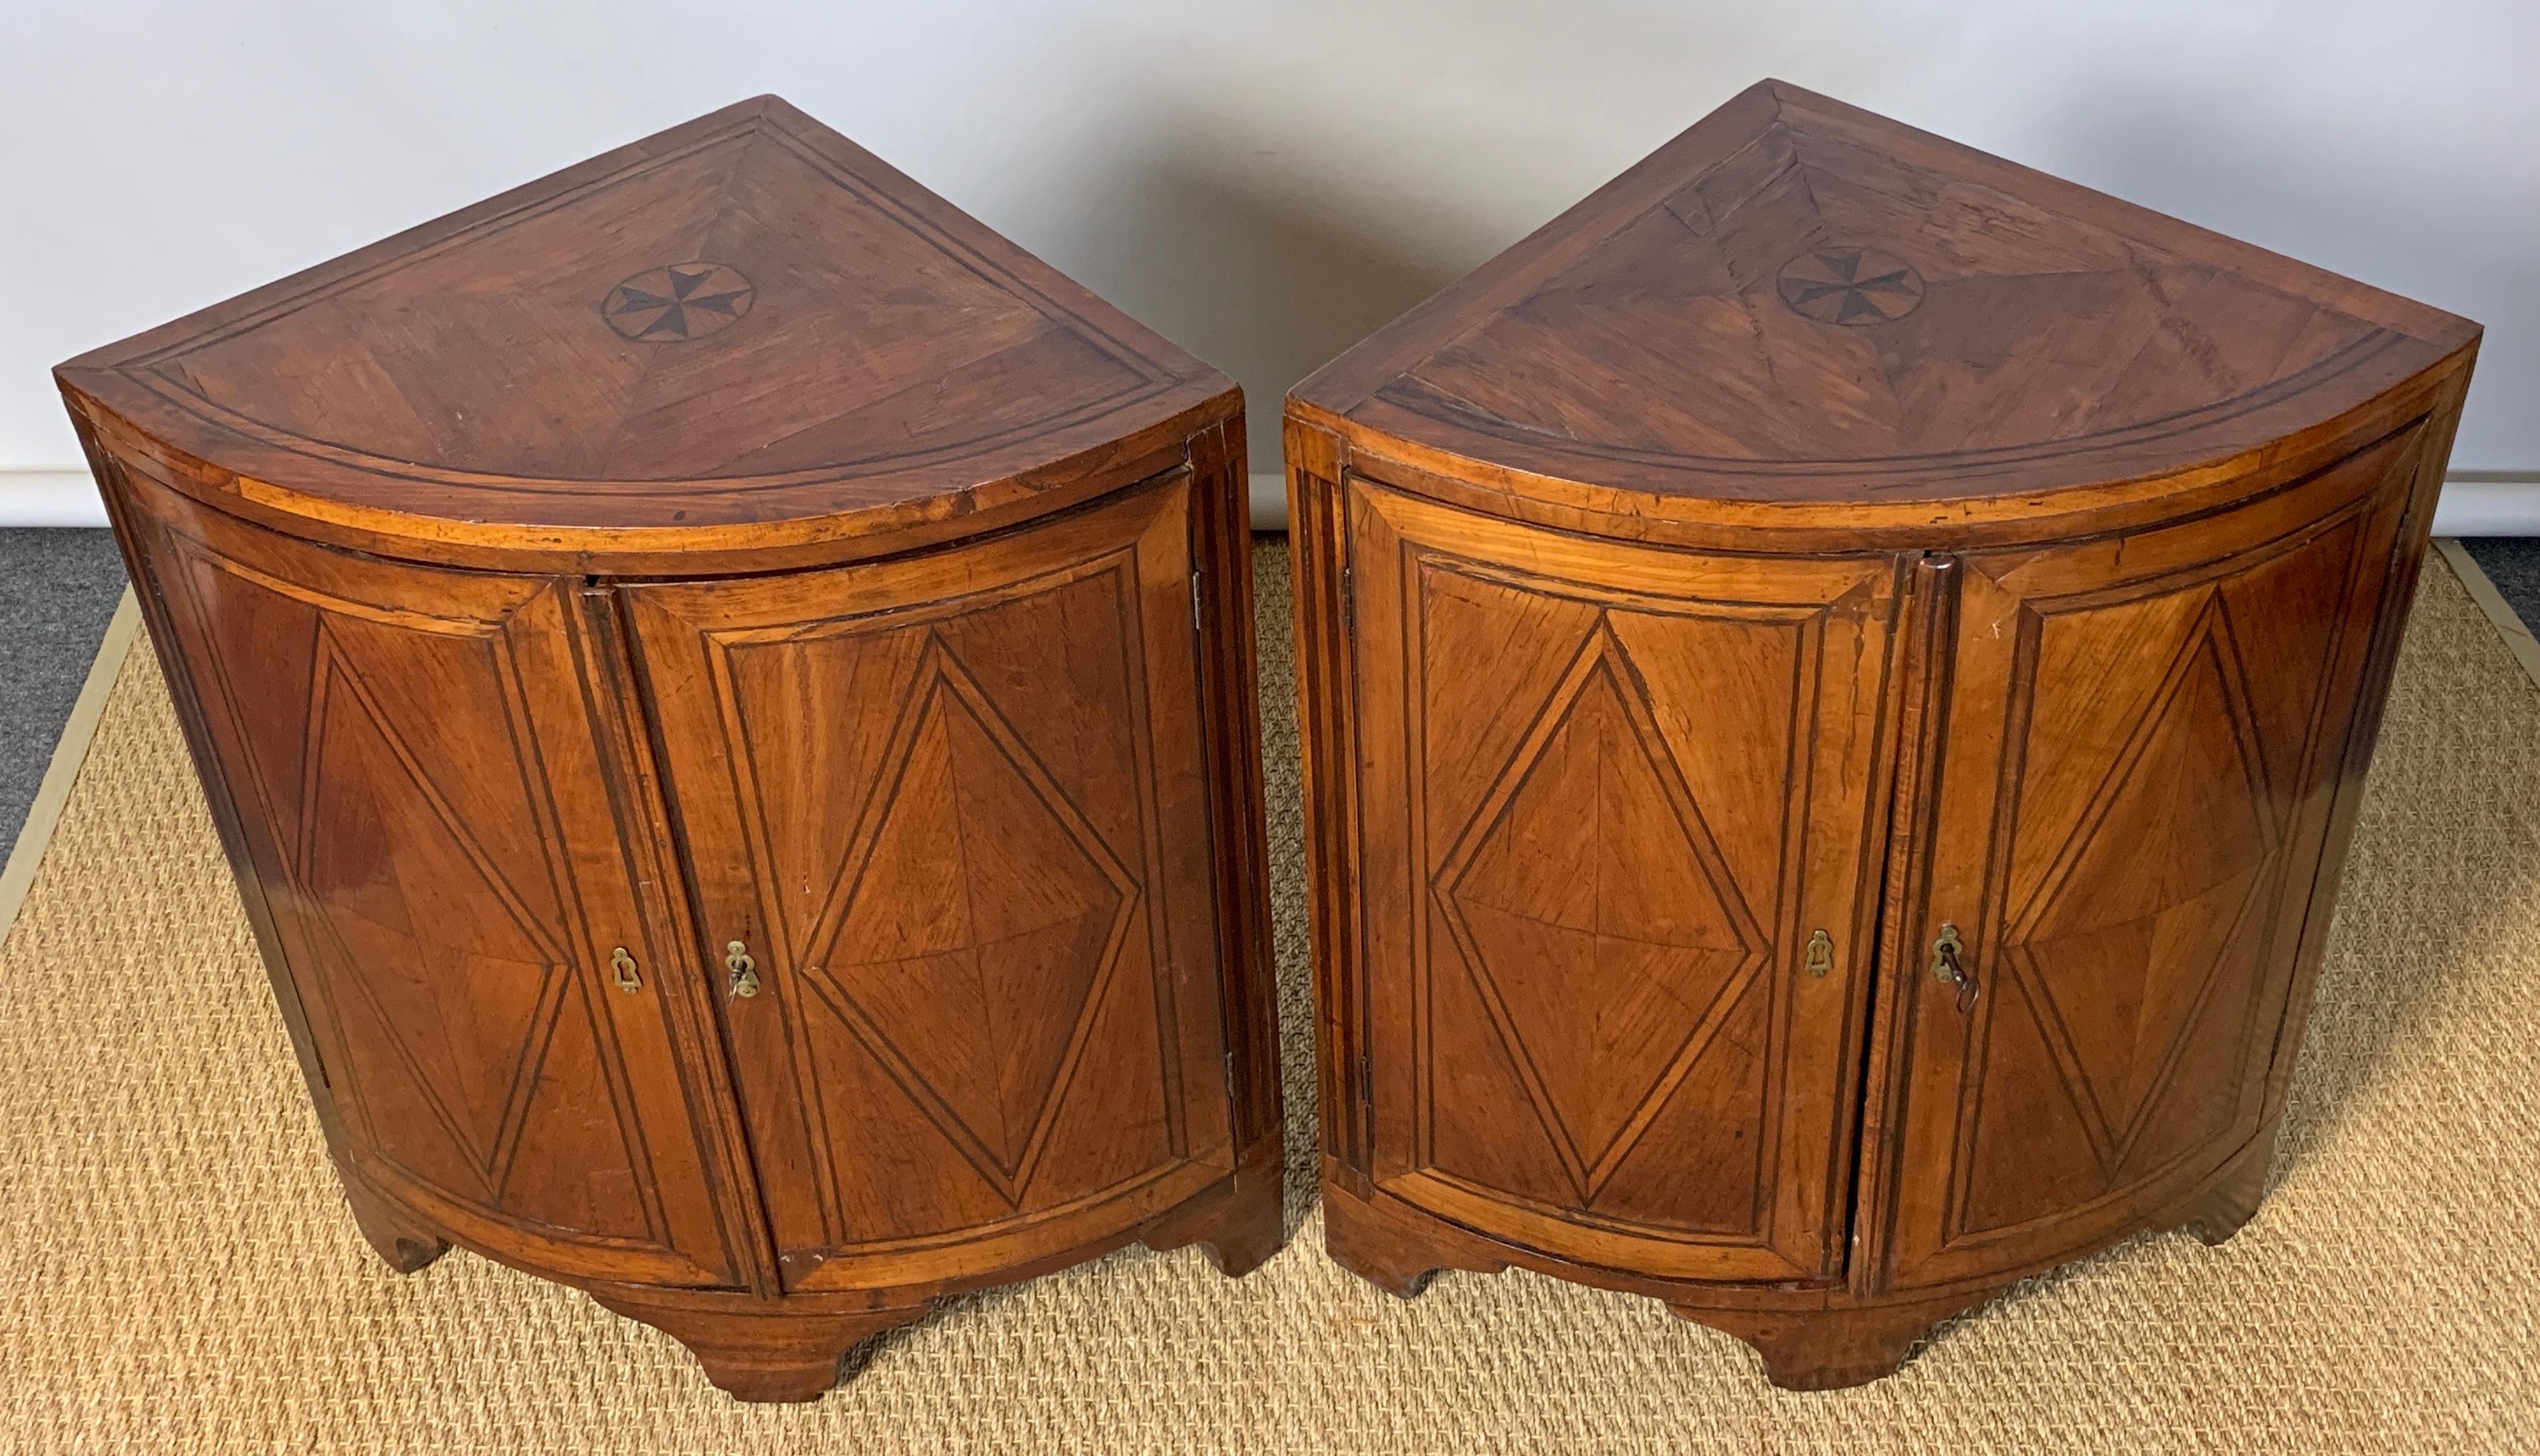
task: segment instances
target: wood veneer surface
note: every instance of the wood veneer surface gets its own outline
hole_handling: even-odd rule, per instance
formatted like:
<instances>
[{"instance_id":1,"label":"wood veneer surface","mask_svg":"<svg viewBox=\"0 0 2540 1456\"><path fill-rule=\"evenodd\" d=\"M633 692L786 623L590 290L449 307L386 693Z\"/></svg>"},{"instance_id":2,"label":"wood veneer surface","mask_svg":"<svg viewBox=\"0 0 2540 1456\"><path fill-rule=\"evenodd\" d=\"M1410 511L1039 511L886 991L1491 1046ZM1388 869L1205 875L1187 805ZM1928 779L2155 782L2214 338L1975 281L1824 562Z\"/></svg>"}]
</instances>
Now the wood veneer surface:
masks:
<instances>
[{"instance_id":1,"label":"wood veneer surface","mask_svg":"<svg viewBox=\"0 0 2540 1456\"><path fill-rule=\"evenodd\" d=\"M225 508L295 520L366 543L514 566L542 552L689 554L722 546L830 545L874 533L962 533L1083 499L1082 478L1132 465L1240 408L1230 381L846 139L773 96L727 107L67 363L58 376L110 429L155 441L172 482Z\"/></svg>"}]
</instances>

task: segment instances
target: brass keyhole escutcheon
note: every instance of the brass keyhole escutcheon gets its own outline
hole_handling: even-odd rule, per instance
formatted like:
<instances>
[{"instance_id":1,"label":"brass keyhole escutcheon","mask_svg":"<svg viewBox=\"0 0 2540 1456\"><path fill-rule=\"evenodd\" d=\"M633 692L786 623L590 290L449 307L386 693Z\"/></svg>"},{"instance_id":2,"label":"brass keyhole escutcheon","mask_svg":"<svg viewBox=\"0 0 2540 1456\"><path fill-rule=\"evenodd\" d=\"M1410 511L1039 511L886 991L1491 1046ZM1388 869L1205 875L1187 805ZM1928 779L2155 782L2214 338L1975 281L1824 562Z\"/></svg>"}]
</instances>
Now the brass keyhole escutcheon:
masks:
<instances>
[{"instance_id":1,"label":"brass keyhole escutcheon","mask_svg":"<svg viewBox=\"0 0 2540 1456\"><path fill-rule=\"evenodd\" d=\"M1942 923L1934 945L1933 971L1936 979L1953 984L1962 978L1963 972L1961 957L1963 945L1959 931L1953 924Z\"/></svg>"},{"instance_id":2,"label":"brass keyhole escutcheon","mask_svg":"<svg viewBox=\"0 0 2540 1456\"><path fill-rule=\"evenodd\" d=\"M726 963L730 976L730 991L733 996L743 998L755 997L760 987L754 961L741 940L728 941Z\"/></svg>"},{"instance_id":3,"label":"brass keyhole escutcheon","mask_svg":"<svg viewBox=\"0 0 2540 1456\"><path fill-rule=\"evenodd\" d=\"M636 961L623 945L613 948L610 962L613 978L617 987L623 992L633 994L640 990L643 984Z\"/></svg>"},{"instance_id":4,"label":"brass keyhole escutcheon","mask_svg":"<svg viewBox=\"0 0 2540 1456\"><path fill-rule=\"evenodd\" d=\"M1811 976L1820 978L1829 974L1833 967L1834 945L1830 934L1821 928L1813 931L1806 944L1805 966Z\"/></svg>"},{"instance_id":5,"label":"brass keyhole escutcheon","mask_svg":"<svg viewBox=\"0 0 2540 1456\"><path fill-rule=\"evenodd\" d=\"M1967 969L1963 958L1964 946L1959 931L1952 923L1942 923L1934 944L1933 972L1937 980L1957 986L1956 1006L1962 1013L1972 1009L1978 995L1978 986L1973 973Z\"/></svg>"}]
</instances>

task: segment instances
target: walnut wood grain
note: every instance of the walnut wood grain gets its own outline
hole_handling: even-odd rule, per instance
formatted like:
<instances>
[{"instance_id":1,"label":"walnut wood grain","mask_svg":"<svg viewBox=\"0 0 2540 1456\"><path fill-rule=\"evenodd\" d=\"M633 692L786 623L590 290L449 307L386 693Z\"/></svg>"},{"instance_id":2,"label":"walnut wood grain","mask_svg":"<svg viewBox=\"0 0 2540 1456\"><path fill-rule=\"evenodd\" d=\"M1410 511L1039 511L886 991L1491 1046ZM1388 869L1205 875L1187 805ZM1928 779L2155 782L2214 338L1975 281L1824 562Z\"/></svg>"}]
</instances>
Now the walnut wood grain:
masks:
<instances>
[{"instance_id":1,"label":"walnut wood grain","mask_svg":"<svg viewBox=\"0 0 2540 1456\"><path fill-rule=\"evenodd\" d=\"M1400 719L1406 753L1361 752L1363 893L1372 906L1414 905L1413 915L1368 916L1368 961L1409 971L1373 982L1368 1005L1374 1175L1378 1187L1467 1225L1532 1229L1528 1242L1589 1260L1723 1279L1796 1279L1826 1273L1850 1159L1837 1156L1854 1095L1877 868L1864 828L1886 807L1870 792L1899 568L1886 556L1771 563L1581 541L1358 487L1349 502L1359 703ZM1825 973L1803 968L1816 935L1825 933Z\"/></svg>"},{"instance_id":2,"label":"walnut wood grain","mask_svg":"<svg viewBox=\"0 0 2540 1456\"><path fill-rule=\"evenodd\" d=\"M768 96L736 104L66 364L56 374L77 412L170 487L239 516L382 554L514 570L687 572L791 565L889 552L1056 510L1160 470L1241 406L1231 382L782 100Z\"/></svg>"},{"instance_id":3,"label":"walnut wood grain","mask_svg":"<svg viewBox=\"0 0 2540 1456\"><path fill-rule=\"evenodd\" d=\"M2210 1172L2214 1149L2237 1147L2257 1130L2300 928L2371 633L2422 439L2415 431L2379 443L2301 486L2225 517L2094 544L1965 557L1932 874L1909 941L1928 945L1943 917L1961 926L1981 997L1961 1014L1954 986L1916 976L1897 1157L1907 1166L1949 1171L1909 1193L1889 1226L1888 1277L1901 1285L1934 1283L2096 1242Z\"/></svg>"},{"instance_id":4,"label":"walnut wood grain","mask_svg":"<svg viewBox=\"0 0 2540 1456\"><path fill-rule=\"evenodd\" d=\"M2476 348L2476 324L1770 80L1756 85L1553 222L1323 368L1292 391L1291 414L1345 443L1361 471L1489 512L1611 535L1750 550L1767 529L1788 549L1944 548L2120 527L2229 500L2326 463L2345 440L2381 434L2424 412Z\"/></svg>"},{"instance_id":5,"label":"walnut wood grain","mask_svg":"<svg viewBox=\"0 0 2540 1456\"><path fill-rule=\"evenodd\" d=\"M834 1383L847 1349L952 1295L1057 1270L1128 1244L1200 1248L1232 1277L1270 1258L1284 1237L1239 393L1227 381L809 118L771 98L741 104L65 366L58 379L113 520L357 1227L393 1269L415 1271L454 1244L577 1288L688 1344L715 1384L745 1400L810 1400Z\"/></svg>"},{"instance_id":6,"label":"walnut wood grain","mask_svg":"<svg viewBox=\"0 0 2540 1456\"><path fill-rule=\"evenodd\" d=\"M651 1325L677 1340L692 1354L711 1383L737 1399L756 1403L802 1403L817 1400L838 1382L849 1354L875 1338L923 1318L928 1311L922 1304L844 1313L780 1313L762 1308L702 1308L654 1300L634 1289L589 1289L595 1300L616 1314Z\"/></svg>"},{"instance_id":7,"label":"walnut wood grain","mask_svg":"<svg viewBox=\"0 0 2540 1456\"><path fill-rule=\"evenodd\" d=\"M2397 642L2479 331L2471 323L1768 82L1298 386L1287 412L1330 1253L1379 1285L1410 1294L1436 1270L1523 1268L1651 1296L1757 1347L1775 1383L1809 1390L1876 1379L1937 1321L2147 1227L2227 1238L2255 1210Z\"/></svg>"},{"instance_id":8,"label":"walnut wood grain","mask_svg":"<svg viewBox=\"0 0 2540 1456\"><path fill-rule=\"evenodd\" d=\"M1139 1222L1234 1168L1191 578L1189 476L965 553L750 580L635 586L623 593L685 830L705 939L746 945L763 981L757 995L717 998L759 1156L805 1173L766 1189L786 1286L820 1289L933 1279L956 1234L964 1260L1011 1247L1013 1263Z\"/></svg>"},{"instance_id":9,"label":"walnut wood grain","mask_svg":"<svg viewBox=\"0 0 2540 1456\"><path fill-rule=\"evenodd\" d=\"M663 992L675 951L646 936L603 766L607 751L585 708L580 625L563 584L550 579L457 573L350 557L236 521L167 493L136 491L126 499L126 546L172 624L161 650L187 662L225 791L242 804L248 874L273 906L281 956L310 1019L320 1072L342 1111L352 1161L401 1203L474 1241L516 1243L568 1273L711 1284L735 1278L729 1231L715 1210ZM610 965L624 947L645 984L632 994L616 989Z\"/></svg>"}]
</instances>

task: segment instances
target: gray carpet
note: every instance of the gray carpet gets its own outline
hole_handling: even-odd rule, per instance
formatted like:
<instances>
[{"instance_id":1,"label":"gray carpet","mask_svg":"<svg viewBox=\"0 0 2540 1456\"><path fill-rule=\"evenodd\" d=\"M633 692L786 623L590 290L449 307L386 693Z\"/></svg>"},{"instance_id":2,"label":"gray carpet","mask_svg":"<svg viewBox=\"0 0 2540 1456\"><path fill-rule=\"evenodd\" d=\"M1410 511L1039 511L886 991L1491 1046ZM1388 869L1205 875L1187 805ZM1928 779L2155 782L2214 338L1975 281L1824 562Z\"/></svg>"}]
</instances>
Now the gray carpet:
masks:
<instances>
[{"instance_id":1,"label":"gray carpet","mask_svg":"<svg viewBox=\"0 0 2540 1456\"><path fill-rule=\"evenodd\" d=\"M2462 543L2507 603L2535 634L2540 634L2540 538L2513 537L2509 538L2466 538Z\"/></svg>"},{"instance_id":2,"label":"gray carpet","mask_svg":"<svg viewBox=\"0 0 2540 1456\"><path fill-rule=\"evenodd\" d=\"M14 842L126 583L121 563L106 529L0 529L0 860Z\"/></svg>"}]
</instances>

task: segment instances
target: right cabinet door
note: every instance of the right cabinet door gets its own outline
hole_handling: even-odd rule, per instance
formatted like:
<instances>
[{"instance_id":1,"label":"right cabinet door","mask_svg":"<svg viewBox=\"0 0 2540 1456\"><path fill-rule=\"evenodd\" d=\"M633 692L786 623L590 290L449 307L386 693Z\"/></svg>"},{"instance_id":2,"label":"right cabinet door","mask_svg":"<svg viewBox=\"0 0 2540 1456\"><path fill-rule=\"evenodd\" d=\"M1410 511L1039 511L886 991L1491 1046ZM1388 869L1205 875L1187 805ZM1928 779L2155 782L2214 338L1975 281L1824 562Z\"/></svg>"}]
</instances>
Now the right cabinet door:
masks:
<instances>
[{"instance_id":1,"label":"right cabinet door","mask_svg":"<svg viewBox=\"0 0 2540 1456\"><path fill-rule=\"evenodd\" d=\"M1191 482L1185 473L1100 506L945 551L765 579L630 586L625 592L651 687L712 963L723 972L725 1026L786 1287L803 1291L894 1288L1030 1264L1135 1228L1235 1168L1219 971L1220 925L1242 922L1216 904L1192 597Z\"/></svg>"},{"instance_id":2,"label":"right cabinet door","mask_svg":"<svg viewBox=\"0 0 2540 1456\"><path fill-rule=\"evenodd\" d=\"M2059 1261L2162 1213L2258 1134L2280 1027L2348 744L2419 447L2410 429L2261 502L2191 524L2042 549L1964 557L1938 797L1928 824L1929 893L1894 922L1905 1092L1887 1268L1895 1285L1930 1285ZM1939 975L1937 943L1953 927L1974 995Z\"/></svg>"}]
</instances>

